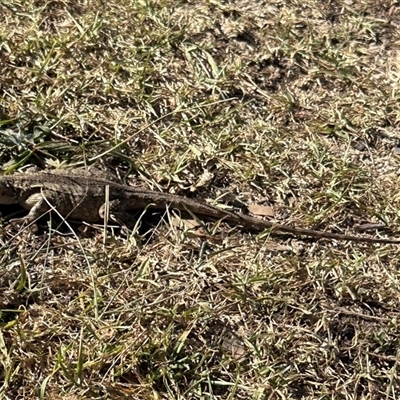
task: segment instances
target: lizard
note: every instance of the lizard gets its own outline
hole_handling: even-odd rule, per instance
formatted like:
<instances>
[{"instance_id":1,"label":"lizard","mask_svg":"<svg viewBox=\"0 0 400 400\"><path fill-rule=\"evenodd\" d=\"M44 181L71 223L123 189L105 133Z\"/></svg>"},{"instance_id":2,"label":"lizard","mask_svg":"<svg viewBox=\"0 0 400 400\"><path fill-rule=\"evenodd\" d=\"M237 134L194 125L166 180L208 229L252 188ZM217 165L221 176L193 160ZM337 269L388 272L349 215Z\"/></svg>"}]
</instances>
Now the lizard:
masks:
<instances>
[{"instance_id":1,"label":"lizard","mask_svg":"<svg viewBox=\"0 0 400 400\"><path fill-rule=\"evenodd\" d=\"M101 221L104 217L106 206L105 196L108 190L109 199L107 203L111 212L121 216L132 210L145 209L161 210L167 207L181 211L187 211L196 215L221 220L254 231L262 231L268 229L273 232L324 239L331 239L345 241L392 244L400 244L400 239L366 237L316 230L281 224L244 214L220 208L195 199L173 194L143 189L115 182L107 176L81 169L61 170L5 175L0 176L0 205L17 204L30 211L27 215L21 218L10 220L11 224L30 223L36 220L53 207L62 217L83 220L89 223L95 223Z\"/></svg>"}]
</instances>

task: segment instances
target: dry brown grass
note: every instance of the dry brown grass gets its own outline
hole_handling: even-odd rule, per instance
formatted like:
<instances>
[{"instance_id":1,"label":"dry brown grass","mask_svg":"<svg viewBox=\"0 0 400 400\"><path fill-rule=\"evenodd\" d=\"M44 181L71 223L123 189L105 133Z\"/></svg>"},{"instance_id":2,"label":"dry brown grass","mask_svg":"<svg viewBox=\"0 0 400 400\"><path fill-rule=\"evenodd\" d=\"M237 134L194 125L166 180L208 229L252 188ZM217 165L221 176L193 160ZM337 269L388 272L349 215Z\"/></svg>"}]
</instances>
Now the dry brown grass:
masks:
<instances>
[{"instance_id":1,"label":"dry brown grass","mask_svg":"<svg viewBox=\"0 0 400 400\"><path fill-rule=\"evenodd\" d=\"M137 178L145 186L200 198L218 198L220 202L270 204L281 222L334 231L351 231L357 224L380 222L399 230L400 188L398 158L400 111L400 32L398 26L400 8L395 1L231 1L76 1L10 0L0 2L0 148L3 170L7 172L32 164L45 168L96 165L118 172L125 183ZM169 213L157 218L144 215L141 230L128 235L74 224L54 230L45 218L37 232L4 230L1 236L0 293L0 392L3 399L163 399L399 399L400 297L399 251L396 247L331 242L251 234L224 226L210 227L211 239L196 236L173 224Z\"/></svg>"}]
</instances>

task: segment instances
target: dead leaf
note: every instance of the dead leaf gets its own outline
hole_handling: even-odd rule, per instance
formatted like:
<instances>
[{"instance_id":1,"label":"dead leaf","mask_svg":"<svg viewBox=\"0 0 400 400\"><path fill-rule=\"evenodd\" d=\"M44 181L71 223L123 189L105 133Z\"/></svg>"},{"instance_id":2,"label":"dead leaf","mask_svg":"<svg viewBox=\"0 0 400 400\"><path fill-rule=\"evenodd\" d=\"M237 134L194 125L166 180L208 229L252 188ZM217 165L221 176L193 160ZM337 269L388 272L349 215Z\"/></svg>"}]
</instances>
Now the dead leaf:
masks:
<instances>
[{"instance_id":1,"label":"dead leaf","mask_svg":"<svg viewBox=\"0 0 400 400\"><path fill-rule=\"evenodd\" d=\"M188 230L195 229L199 227L199 222L193 219L186 219L175 216L171 218L172 225L175 227L181 227L182 225Z\"/></svg>"},{"instance_id":2,"label":"dead leaf","mask_svg":"<svg viewBox=\"0 0 400 400\"><path fill-rule=\"evenodd\" d=\"M288 246L278 243L271 241L266 241L263 245L263 249L275 252L292 251L292 248Z\"/></svg>"},{"instance_id":3,"label":"dead leaf","mask_svg":"<svg viewBox=\"0 0 400 400\"><path fill-rule=\"evenodd\" d=\"M193 193L197 189L201 187L207 186L209 182L213 179L214 175L208 171L205 171L199 178L196 184L192 185L190 188L190 189Z\"/></svg>"},{"instance_id":4,"label":"dead leaf","mask_svg":"<svg viewBox=\"0 0 400 400\"><path fill-rule=\"evenodd\" d=\"M250 204L248 207L248 209L252 214L257 215L270 217L274 217L274 211L273 207L269 206L254 204Z\"/></svg>"}]
</instances>

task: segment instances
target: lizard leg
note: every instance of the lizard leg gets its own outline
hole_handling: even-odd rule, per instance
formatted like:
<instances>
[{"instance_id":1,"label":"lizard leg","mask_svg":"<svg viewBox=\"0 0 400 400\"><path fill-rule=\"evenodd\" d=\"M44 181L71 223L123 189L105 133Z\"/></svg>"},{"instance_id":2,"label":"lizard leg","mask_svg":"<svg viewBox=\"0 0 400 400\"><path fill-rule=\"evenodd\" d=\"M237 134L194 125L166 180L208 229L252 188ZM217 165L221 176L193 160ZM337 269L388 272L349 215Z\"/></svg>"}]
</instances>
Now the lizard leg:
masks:
<instances>
[{"instance_id":1,"label":"lizard leg","mask_svg":"<svg viewBox=\"0 0 400 400\"><path fill-rule=\"evenodd\" d=\"M26 209L30 209L29 213L25 217L12 219L9 223L16 224L21 224L25 222L30 223L39 218L50 208L48 204L41 193L34 193L27 198L20 201L20 205Z\"/></svg>"},{"instance_id":2,"label":"lizard leg","mask_svg":"<svg viewBox=\"0 0 400 400\"><path fill-rule=\"evenodd\" d=\"M109 211L109 219L121 224L121 223L125 225L129 228L134 226L135 222L135 218L130 214L125 211L124 202L119 200L112 200L107 203L109 204L104 204L100 207L99 212L100 219L104 219L105 217L107 206Z\"/></svg>"}]
</instances>

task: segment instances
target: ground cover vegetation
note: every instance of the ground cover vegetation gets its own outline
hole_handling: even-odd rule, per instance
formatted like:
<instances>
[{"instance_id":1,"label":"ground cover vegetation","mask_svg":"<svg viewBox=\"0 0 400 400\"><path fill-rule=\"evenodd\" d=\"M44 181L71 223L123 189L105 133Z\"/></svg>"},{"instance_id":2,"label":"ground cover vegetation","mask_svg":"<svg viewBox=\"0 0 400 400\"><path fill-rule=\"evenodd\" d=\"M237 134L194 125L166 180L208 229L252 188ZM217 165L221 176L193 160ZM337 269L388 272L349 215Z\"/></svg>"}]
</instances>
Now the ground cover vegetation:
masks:
<instances>
[{"instance_id":1,"label":"ground cover vegetation","mask_svg":"<svg viewBox=\"0 0 400 400\"><path fill-rule=\"evenodd\" d=\"M364 1L272 0L268 1L90 0L0 0L0 154L3 173L20 172L33 165L42 169L94 167L112 172L124 183L184 195L246 212L250 209L286 224L352 234L400 236L399 124L400 120L400 6L397 1L370 0ZM54 213L39 220L36 229L7 229L7 218L21 209L2 207L0 286L0 392L3 399L330 399L399 399L400 297L399 247L391 245L360 244L250 233L217 221L193 228L171 210L156 215L146 212L137 214L137 229L127 233L118 227L91 226L73 221L61 222Z\"/></svg>"}]
</instances>

